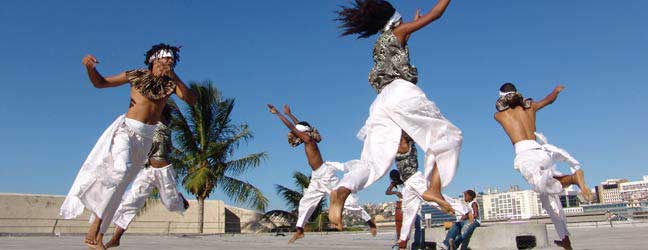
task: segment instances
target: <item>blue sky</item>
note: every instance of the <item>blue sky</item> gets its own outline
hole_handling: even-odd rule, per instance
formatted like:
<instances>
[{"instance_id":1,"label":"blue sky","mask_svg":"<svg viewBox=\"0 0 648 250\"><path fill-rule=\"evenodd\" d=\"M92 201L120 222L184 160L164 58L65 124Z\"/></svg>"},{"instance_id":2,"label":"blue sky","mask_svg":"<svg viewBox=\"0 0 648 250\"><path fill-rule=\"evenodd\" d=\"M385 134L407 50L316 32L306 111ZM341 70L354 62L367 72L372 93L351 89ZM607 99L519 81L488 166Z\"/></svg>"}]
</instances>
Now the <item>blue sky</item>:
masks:
<instances>
[{"instance_id":1,"label":"blue sky","mask_svg":"<svg viewBox=\"0 0 648 250\"><path fill-rule=\"evenodd\" d=\"M261 188L271 200L270 208L284 208L283 202L275 195L274 184L292 185L291 172L309 170L302 148L290 148L286 141L287 129L265 109L265 103L291 104L298 117L318 127L324 138L320 146L326 160L343 161L359 158L362 144L354 136L368 115L368 107L376 95L367 83L367 74L372 65L371 52L375 37L359 40L352 37L339 37L334 11L343 1L320 0L316 1L277 0L259 1L163 1L6 1L0 11L0 56L0 72L3 89L0 93L0 192L66 194L80 166L101 133L117 115L125 112L128 106L128 88L96 89L92 87L80 62L84 54L93 53L100 61L98 70L107 75L143 66L144 54L154 43L165 42L183 46L177 72L185 81L210 79L225 95L236 99L235 121L248 123L256 136L249 144L240 148L240 154L267 151L270 157L259 169L242 177ZM561 82L567 87L556 103L539 113L538 130L545 133L553 143L566 149L581 162L591 185L612 177L638 179L647 174L648 96L645 85L648 79L648 13L648 1L630 0L619 3L599 0L583 1L495 1L454 1L442 19L413 35L410 41L412 61L419 69L421 87L448 118L463 130L465 138L458 175L445 192L455 195L467 188L506 187L511 184L528 187L512 166L513 150L503 131L492 118L497 89L502 82L511 81L528 97L542 98ZM388 184L386 178L359 194L362 203L394 200L383 193ZM408 20L417 8L430 9L435 1L392 1ZM224 199L219 191L211 198Z\"/></svg>"}]
</instances>

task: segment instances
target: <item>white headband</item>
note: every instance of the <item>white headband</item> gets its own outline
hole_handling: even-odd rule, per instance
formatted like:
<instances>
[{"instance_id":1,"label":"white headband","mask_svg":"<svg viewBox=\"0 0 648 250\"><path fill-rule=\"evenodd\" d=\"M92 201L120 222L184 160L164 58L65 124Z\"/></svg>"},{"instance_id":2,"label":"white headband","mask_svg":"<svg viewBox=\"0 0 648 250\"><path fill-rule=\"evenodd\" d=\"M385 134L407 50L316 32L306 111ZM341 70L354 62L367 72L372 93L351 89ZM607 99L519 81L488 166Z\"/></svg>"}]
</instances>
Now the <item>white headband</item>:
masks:
<instances>
[{"instance_id":1,"label":"white headband","mask_svg":"<svg viewBox=\"0 0 648 250\"><path fill-rule=\"evenodd\" d=\"M295 125L295 127L298 131L303 132L307 132L311 131L311 128L307 126L299 124Z\"/></svg>"},{"instance_id":2,"label":"white headband","mask_svg":"<svg viewBox=\"0 0 648 250\"><path fill-rule=\"evenodd\" d=\"M150 57L148 62L151 63L155 60L161 58L169 57L173 57L173 53L169 50L167 50L163 49L158 51L153 55Z\"/></svg>"},{"instance_id":3,"label":"white headband","mask_svg":"<svg viewBox=\"0 0 648 250\"><path fill-rule=\"evenodd\" d=\"M395 12L384 27L384 31L386 31L393 27L391 26L396 26L398 23L402 21L402 17L400 13L397 11L395 11Z\"/></svg>"},{"instance_id":4,"label":"white headband","mask_svg":"<svg viewBox=\"0 0 648 250\"><path fill-rule=\"evenodd\" d=\"M512 93L517 93L517 91L503 92L500 91L499 94L500 97L502 97Z\"/></svg>"}]
</instances>

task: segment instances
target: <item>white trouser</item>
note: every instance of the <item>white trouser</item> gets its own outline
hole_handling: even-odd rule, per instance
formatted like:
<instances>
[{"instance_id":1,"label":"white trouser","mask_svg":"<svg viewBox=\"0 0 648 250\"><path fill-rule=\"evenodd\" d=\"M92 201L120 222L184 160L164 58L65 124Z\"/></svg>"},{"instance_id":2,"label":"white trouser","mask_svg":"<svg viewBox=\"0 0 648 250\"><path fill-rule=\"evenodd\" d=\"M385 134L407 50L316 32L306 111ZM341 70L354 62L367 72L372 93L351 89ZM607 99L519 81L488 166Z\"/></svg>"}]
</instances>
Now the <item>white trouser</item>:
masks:
<instances>
[{"instance_id":1,"label":"white trouser","mask_svg":"<svg viewBox=\"0 0 648 250\"><path fill-rule=\"evenodd\" d=\"M347 188L354 192L359 191L373 184L388 172L394 161L402 131L408 134L425 153L425 165L424 174L426 178L430 176L436 163L440 174L442 187L447 186L454 178L458 164L458 159L462 141L462 132L444 117L434 103L428 99L421 89L407 81L398 79L386 86L376 98L370 109L370 114L363 127L358 134L358 138L365 140L360 160L353 160L345 163L350 172L345 175L338 186Z\"/></svg>"},{"instance_id":2,"label":"white trouser","mask_svg":"<svg viewBox=\"0 0 648 250\"><path fill-rule=\"evenodd\" d=\"M402 203L403 218L400 236L400 240L404 241L408 239L410 233L415 221L416 216L421 208L421 204L424 203L432 206L438 209L439 207L438 203L424 201L422 195L427 189L428 183L421 172L419 171L405 181L404 187L402 193L403 198ZM468 208L461 200L455 199L445 195L443 195L444 199L449 203L455 211L456 218L459 218L468 212Z\"/></svg>"},{"instance_id":3,"label":"white trouser","mask_svg":"<svg viewBox=\"0 0 648 250\"><path fill-rule=\"evenodd\" d=\"M157 188L162 203L170 212L177 212L181 214L185 211L183 199L177 188L177 183L175 177L175 173L171 164L161 168L148 167L141 171L136 178L133 183L130 190L126 194L118 208L113 220L114 224L126 230L129 225L137 214L138 210L143 207L147 199L152 193L154 188Z\"/></svg>"},{"instance_id":4,"label":"white trouser","mask_svg":"<svg viewBox=\"0 0 648 250\"><path fill-rule=\"evenodd\" d=\"M149 125L120 116L101 136L81 168L69 193L61 207L60 214L66 219L74 218L82 214L84 207L92 211L91 222L97 216L103 220L100 226L99 233L105 233L110 224L128 185L132 182L144 165L152 144L152 135L156 125Z\"/></svg>"},{"instance_id":5,"label":"white trouser","mask_svg":"<svg viewBox=\"0 0 648 250\"><path fill-rule=\"evenodd\" d=\"M580 163L564 150L548 143L546 137L539 133L535 133L538 141L530 140L526 140L518 142L514 145L516 153L514 164L515 169L519 170L525 179L539 195L543 207L551 218L553 224L560 238L562 239L570 234L567 229L566 220L559 197L563 190L562 184L553 177L564 175L556 169L556 162L567 162L570 166L572 173L580 169Z\"/></svg>"},{"instance_id":6,"label":"white trouser","mask_svg":"<svg viewBox=\"0 0 648 250\"><path fill-rule=\"evenodd\" d=\"M316 170L312 172L310 183L299 203L298 214L298 220L296 226L303 228L317 207L322 198L330 194L332 190L338 183L338 179L335 175L335 170L341 170L342 164L331 162L326 162ZM368 221L371 220L371 216L358 204L358 199L357 194L351 194L345 202L344 207L347 211L354 213L359 213L364 221Z\"/></svg>"},{"instance_id":7,"label":"white trouser","mask_svg":"<svg viewBox=\"0 0 648 250\"><path fill-rule=\"evenodd\" d=\"M539 196L542 206L547 212L551 219L552 223L553 223L557 233L561 240L566 236L570 235L567 229L566 219L560 199L558 194L554 194L540 193Z\"/></svg>"}]
</instances>

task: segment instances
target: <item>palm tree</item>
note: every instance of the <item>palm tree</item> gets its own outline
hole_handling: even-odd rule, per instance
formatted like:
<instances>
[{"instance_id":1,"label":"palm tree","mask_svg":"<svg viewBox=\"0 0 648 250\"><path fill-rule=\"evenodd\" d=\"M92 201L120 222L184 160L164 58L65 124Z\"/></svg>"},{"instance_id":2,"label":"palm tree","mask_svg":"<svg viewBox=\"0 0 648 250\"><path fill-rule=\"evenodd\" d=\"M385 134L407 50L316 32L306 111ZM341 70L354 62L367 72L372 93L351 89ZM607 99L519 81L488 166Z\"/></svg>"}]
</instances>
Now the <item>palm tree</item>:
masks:
<instances>
[{"instance_id":1,"label":"palm tree","mask_svg":"<svg viewBox=\"0 0 648 250\"><path fill-rule=\"evenodd\" d=\"M199 232L203 234L204 222L204 202L216 188L220 188L228 197L238 203L242 203L264 212L269 200L262 194L261 190L246 181L237 179L249 170L258 167L263 159L267 156L265 152L251 154L237 159L233 159L235 151L243 143L247 142L254 137L246 124L234 124L230 118L234 107L234 100L222 97L221 93L212 85L211 81L205 81L199 84L195 82L190 83L190 88L196 96L196 102L193 106L187 107L183 113L174 102L168 103L173 107L171 127L174 135L174 145L176 149L171 157L186 190L197 198L199 206Z\"/></svg>"},{"instance_id":2,"label":"palm tree","mask_svg":"<svg viewBox=\"0 0 648 250\"><path fill-rule=\"evenodd\" d=\"M304 191L310 183L310 177L301 172L297 171L293 173L293 178L294 184L297 188L297 190L291 189L285 186L277 184L275 186L278 195L283 198L289 211L279 210L273 210L266 213L265 217L270 219L275 218L281 218L295 223L297 219L299 204L299 202L303 196ZM326 216L321 216L325 208L326 199L324 197L319 203L317 207L308 221L312 221L314 218L319 221Z\"/></svg>"}]
</instances>

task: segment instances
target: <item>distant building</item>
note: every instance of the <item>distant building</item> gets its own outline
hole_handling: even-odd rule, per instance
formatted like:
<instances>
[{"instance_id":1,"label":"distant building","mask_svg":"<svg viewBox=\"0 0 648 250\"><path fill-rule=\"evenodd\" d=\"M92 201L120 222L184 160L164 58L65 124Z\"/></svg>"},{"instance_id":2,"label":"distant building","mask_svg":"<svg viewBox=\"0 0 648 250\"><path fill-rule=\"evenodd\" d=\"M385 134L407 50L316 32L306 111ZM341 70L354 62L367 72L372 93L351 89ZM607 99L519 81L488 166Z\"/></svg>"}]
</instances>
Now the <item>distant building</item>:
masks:
<instances>
[{"instance_id":1,"label":"distant building","mask_svg":"<svg viewBox=\"0 0 648 250\"><path fill-rule=\"evenodd\" d=\"M592 204L582 205L583 211L585 213L609 213L626 216L630 216L635 212L642 210L639 208L631 208L627 202L619 202L617 203L608 203Z\"/></svg>"},{"instance_id":2,"label":"distant building","mask_svg":"<svg viewBox=\"0 0 648 250\"><path fill-rule=\"evenodd\" d=\"M620 189L620 184L628 182L628 180L624 179L608 179L600 184L600 185L596 187L598 198L599 203L607 204L610 203L618 203L623 202Z\"/></svg>"},{"instance_id":3,"label":"distant building","mask_svg":"<svg viewBox=\"0 0 648 250\"><path fill-rule=\"evenodd\" d=\"M519 190L519 188L511 188L512 191L499 193L497 190L488 189L486 193L482 196L483 204L482 208L484 211L484 219L487 220L515 219L528 219L535 216L539 216L544 214L537 193L531 190Z\"/></svg>"},{"instance_id":4,"label":"distant building","mask_svg":"<svg viewBox=\"0 0 648 250\"><path fill-rule=\"evenodd\" d=\"M559 196L563 207L564 208L580 207L581 202L578 196L578 191L574 190L572 185L572 187L565 189L563 193Z\"/></svg>"},{"instance_id":5,"label":"distant building","mask_svg":"<svg viewBox=\"0 0 648 250\"><path fill-rule=\"evenodd\" d=\"M640 207L642 202L648 201L648 176L643 176L643 180L639 181L626 182L619 184L619 190L622 201L628 202L630 206L635 207Z\"/></svg>"},{"instance_id":6,"label":"distant building","mask_svg":"<svg viewBox=\"0 0 648 250\"><path fill-rule=\"evenodd\" d=\"M580 207L571 207L563 208L564 213L568 216L571 215L579 215L584 214L584 208L579 206Z\"/></svg>"}]
</instances>

